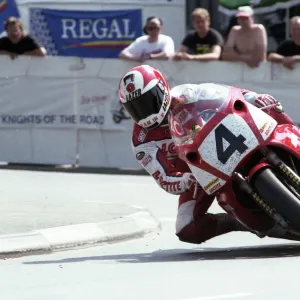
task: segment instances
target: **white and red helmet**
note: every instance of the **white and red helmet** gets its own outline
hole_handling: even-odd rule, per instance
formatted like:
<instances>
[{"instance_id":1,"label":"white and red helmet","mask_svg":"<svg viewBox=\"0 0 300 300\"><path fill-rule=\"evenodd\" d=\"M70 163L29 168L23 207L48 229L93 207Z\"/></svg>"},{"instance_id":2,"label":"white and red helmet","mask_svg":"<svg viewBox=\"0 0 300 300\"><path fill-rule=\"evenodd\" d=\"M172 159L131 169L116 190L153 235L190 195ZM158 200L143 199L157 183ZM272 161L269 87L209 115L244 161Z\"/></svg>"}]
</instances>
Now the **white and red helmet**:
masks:
<instances>
[{"instance_id":1,"label":"white and red helmet","mask_svg":"<svg viewBox=\"0 0 300 300\"><path fill-rule=\"evenodd\" d=\"M129 70L121 79L119 85L119 96L122 104L135 123L136 123L144 128L149 129L159 126L165 118L170 106L170 92L167 81L159 71L148 65L140 65Z\"/></svg>"}]
</instances>

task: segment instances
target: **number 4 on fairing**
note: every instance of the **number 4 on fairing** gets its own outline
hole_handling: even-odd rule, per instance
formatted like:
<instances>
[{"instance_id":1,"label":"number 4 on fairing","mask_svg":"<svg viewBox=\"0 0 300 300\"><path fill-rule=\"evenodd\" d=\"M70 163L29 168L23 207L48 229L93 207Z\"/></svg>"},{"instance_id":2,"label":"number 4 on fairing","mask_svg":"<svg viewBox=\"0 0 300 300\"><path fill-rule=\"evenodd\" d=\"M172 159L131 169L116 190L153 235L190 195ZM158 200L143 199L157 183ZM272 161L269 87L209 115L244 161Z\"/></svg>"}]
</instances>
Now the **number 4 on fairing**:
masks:
<instances>
[{"instance_id":1,"label":"number 4 on fairing","mask_svg":"<svg viewBox=\"0 0 300 300\"><path fill-rule=\"evenodd\" d=\"M243 135L239 134L241 135L236 136L228 129L222 124L220 124L215 130L215 138L216 144L217 156L220 162L224 164L228 161L235 151L237 151L241 154L245 152L248 148L244 143L246 139ZM227 144L227 147L223 147L225 146L223 140L227 141L226 146ZM225 150L223 149L226 148Z\"/></svg>"}]
</instances>

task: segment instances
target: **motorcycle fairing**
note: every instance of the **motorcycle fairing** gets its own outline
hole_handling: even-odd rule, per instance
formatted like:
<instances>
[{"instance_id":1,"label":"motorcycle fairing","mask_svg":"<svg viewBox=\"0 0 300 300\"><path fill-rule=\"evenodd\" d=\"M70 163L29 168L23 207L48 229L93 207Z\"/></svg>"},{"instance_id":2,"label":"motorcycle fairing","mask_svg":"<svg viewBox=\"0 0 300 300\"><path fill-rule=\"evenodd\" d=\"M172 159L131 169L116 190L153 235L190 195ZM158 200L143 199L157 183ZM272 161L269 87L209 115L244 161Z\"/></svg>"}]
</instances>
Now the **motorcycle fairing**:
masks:
<instances>
[{"instance_id":1,"label":"motorcycle fairing","mask_svg":"<svg viewBox=\"0 0 300 300\"><path fill-rule=\"evenodd\" d=\"M269 142L267 143L271 146L274 146L282 148L286 150L292 154L299 159L300 159L300 143L299 128L293 125L289 124L285 124L283 125L278 125L273 132L272 136Z\"/></svg>"},{"instance_id":2,"label":"motorcycle fairing","mask_svg":"<svg viewBox=\"0 0 300 300\"><path fill-rule=\"evenodd\" d=\"M244 158L257 148L265 144L272 134L277 124L276 120L250 104L243 102L245 108L241 111L236 111L232 105L236 99L233 96L229 104L224 111L217 114L214 118L210 120L211 126L206 125L194 141L196 145L199 145L198 150L200 158L196 164L188 163L191 170L199 183L207 194L212 194L225 185L232 175L235 170ZM214 126L212 130L210 128Z\"/></svg>"}]
</instances>

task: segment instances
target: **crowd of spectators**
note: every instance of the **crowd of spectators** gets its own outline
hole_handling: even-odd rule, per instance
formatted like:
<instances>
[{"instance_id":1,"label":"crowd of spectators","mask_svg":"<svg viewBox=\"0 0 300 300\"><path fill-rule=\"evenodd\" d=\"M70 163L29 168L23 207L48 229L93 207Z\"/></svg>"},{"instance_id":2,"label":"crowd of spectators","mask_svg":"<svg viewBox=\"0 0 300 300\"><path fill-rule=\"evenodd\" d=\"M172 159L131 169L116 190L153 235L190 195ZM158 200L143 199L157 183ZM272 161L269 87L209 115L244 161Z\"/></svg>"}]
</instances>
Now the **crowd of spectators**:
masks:
<instances>
[{"instance_id":1,"label":"crowd of spectators","mask_svg":"<svg viewBox=\"0 0 300 300\"><path fill-rule=\"evenodd\" d=\"M139 37L126 48L120 52L120 59L130 60L141 62L151 59L170 60L175 60L214 61L218 60L243 62L252 68L258 67L262 62L269 61L277 63L282 63L286 68L293 69L296 62L300 61L300 16L296 16L290 19L291 38L280 43L275 52L268 53L267 49L268 45L267 33L265 27L261 24L255 23L253 10L249 5L238 8L235 18L236 25L233 23L225 39L217 30L210 27L210 16L208 11L203 8L196 8L192 13L191 17L194 30L186 35L182 40L180 48L176 51L173 39L169 36L162 33L163 27L163 22L161 18L154 16L147 19L143 30L145 35ZM6 36L0 39L0 54L8 55L11 59L15 59L19 55L41 56L42 57L47 55L45 48L41 46L35 38L25 32L24 27L20 20L14 17L9 17L5 23Z\"/></svg>"},{"instance_id":2,"label":"crowd of spectators","mask_svg":"<svg viewBox=\"0 0 300 300\"><path fill-rule=\"evenodd\" d=\"M180 48L176 51L172 37L166 35L162 33L163 27L163 21L158 17L154 16L147 19L144 28L144 33L147 35L138 38L120 53L120 59L132 60L140 62L150 59L186 60L203 61L214 61L218 60L229 61L237 61L245 63L252 68L258 67L262 62L269 61L281 63L289 69L293 69L296 62L300 60L300 16L293 17L290 21L291 26L291 38L280 43L275 52L268 53L267 49L268 45L267 33L265 27L261 24L255 24L253 9L249 6L244 6L237 9L236 20L237 25L234 25L230 28L228 36L225 38L217 31L210 27L210 16L208 11L203 8L196 8L191 15L194 31L188 34L183 38Z\"/></svg>"}]
</instances>

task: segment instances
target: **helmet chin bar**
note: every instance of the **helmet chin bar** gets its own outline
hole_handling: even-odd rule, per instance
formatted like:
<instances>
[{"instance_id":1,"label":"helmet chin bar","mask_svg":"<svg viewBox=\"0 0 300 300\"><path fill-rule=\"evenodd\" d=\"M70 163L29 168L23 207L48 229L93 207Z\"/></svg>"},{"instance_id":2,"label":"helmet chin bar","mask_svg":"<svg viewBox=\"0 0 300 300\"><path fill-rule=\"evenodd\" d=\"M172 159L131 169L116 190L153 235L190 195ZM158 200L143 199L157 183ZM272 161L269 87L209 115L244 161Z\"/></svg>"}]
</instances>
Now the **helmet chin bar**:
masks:
<instances>
[{"instance_id":1,"label":"helmet chin bar","mask_svg":"<svg viewBox=\"0 0 300 300\"><path fill-rule=\"evenodd\" d=\"M148 127L144 127L145 130L148 131L153 129L161 125L160 123L156 122L154 124Z\"/></svg>"},{"instance_id":2,"label":"helmet chin bar","mask_svg":"<svg viewBox=\"0 0 300 300\"><path fill-rule=\"evenodd\" d=\"M158 127L162 125L167 125L168 123L168 119L169 111L168 111L165 116L163 120L159 123L160 122L156 122L152 125L148 127L144 127L146 130L150 130L154 128Z\"/></svg>"}]
</instances>

